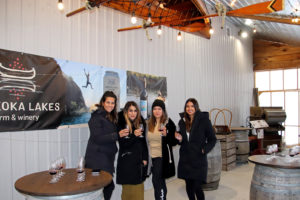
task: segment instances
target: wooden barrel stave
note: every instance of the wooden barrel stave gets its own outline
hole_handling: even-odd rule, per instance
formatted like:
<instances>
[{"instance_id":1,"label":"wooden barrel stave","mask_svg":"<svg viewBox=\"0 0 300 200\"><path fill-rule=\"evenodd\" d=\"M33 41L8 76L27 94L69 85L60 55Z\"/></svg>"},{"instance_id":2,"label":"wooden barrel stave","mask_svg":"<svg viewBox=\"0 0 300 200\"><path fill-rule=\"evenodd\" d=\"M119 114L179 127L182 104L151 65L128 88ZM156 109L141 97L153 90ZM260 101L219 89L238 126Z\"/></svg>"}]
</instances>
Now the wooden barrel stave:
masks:
<instances>
[{"instance_id":1,"label":"wooden barrel stave","mask_svg":"<svg viewBox=\"0 0 300 200\"><path fill-rule=\"evenodd\" d=\"M214 147L207 155L208 165L207 180L207 184L203 184L202 186L203 190L214 190L218 188L219 183L221 174L222 166L221 146L221 145L219 140L218 139Z\"/></svg>"}]
</instances>

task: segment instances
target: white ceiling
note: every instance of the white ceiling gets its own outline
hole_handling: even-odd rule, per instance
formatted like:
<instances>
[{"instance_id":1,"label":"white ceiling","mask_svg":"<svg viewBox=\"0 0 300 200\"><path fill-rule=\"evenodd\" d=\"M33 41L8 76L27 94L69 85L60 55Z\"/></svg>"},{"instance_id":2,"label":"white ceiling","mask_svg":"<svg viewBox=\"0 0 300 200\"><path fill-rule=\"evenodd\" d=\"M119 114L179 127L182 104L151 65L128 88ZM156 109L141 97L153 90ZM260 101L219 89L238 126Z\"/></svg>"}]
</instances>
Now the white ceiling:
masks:
<instances>
[{"instance_id":1,"label":"white ceiling","mask_svg":"<svg viewBox=\"0 0 300 200\"><path fill-rule=\"evenodd\" d=\"M253 35L254 38L259 39L263 39L291 44L300 46L300 25L293 25L278 23L264 21L254 20L254 24L250 26L245 25L245 19L241 18L231 17L226 17L226 20L229 21L237 26L248 30L249 33L252 33L252 29L255 27L257 29L257 33ZM276 16L282 17L291 16L292 12L294 16L298 16L300 19L300 0L285 0L285 8L283 11L277 12L273 14L269 14L266 16ZM232 10L258 3L264 2L267 0L237 0L234 7L230 7L231 0L220 0L220 2L227 6L227 10ZM207 4L208 8L214 7L216 0L205 0L206 4ZM217 12L213 9L208 9L211 14ZM294 9L298 9L297 13Z\"/></svg>"}]
</instances>

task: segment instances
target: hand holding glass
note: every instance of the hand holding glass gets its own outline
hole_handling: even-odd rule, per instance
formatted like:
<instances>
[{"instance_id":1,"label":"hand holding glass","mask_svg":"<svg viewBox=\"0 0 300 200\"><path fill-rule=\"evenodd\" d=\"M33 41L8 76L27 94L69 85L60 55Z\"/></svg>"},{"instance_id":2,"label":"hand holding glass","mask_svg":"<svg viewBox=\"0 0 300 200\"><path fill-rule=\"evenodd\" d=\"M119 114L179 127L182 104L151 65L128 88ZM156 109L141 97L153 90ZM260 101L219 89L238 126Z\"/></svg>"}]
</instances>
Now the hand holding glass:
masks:
<instances>
[{"instance_id":1,"label":"hand holding glass","mask_svg":"<svg viewBox=\"0 0 300 200\"><path fill-rule=\"evenodd\" d=\"M141 131L141 135L138 137L143 138L144 136L143 137L144 128L143 124L140 124L140 127L139 127Z\"/></svg>"}]
</instances>

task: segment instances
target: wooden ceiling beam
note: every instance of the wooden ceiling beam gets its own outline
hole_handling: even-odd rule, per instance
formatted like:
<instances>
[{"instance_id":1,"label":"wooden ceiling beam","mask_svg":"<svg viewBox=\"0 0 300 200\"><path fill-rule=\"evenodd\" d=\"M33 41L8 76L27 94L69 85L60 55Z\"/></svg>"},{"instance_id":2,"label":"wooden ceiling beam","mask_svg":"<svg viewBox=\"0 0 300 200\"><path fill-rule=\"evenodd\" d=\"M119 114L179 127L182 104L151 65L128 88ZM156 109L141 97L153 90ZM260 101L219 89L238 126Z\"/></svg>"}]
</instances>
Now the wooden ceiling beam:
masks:
<instances>
[{"instance_id":1,"label":"wooden ceiling beam","mask_svg":"<svg viewBox=\"0 0 300 200\"><path fill-rule=\"evenodd\" d=\"M201 0L191 0L191 1L195 6L201 14L202 15L204 16L209 14L206 7L205 3Z\"/></svg>"}]
</instances>

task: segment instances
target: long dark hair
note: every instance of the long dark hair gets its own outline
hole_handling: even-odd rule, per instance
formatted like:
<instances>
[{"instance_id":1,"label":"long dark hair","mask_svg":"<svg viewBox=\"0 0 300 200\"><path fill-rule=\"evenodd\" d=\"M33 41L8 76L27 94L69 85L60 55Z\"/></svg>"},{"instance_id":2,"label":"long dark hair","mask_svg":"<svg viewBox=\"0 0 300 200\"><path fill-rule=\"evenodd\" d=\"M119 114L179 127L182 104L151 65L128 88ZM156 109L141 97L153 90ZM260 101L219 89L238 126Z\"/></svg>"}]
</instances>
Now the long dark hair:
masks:
<instances>
[{"instance_id":1,"label":"long dark hair","mask_svg":"<svg viewBox=\"0 0 300 200\"><path fill-rule=\"evenodd\" d=\"M192 125L193 119L192 120L186 111L186 107L187 103L191 102L194 106L195 110L195 112L200 111L199 105L196 99L194 98L190 98L186 100L184 108L184 118L186 122L185 125L186 123L186 129L189 133Z\"/></svg>"},{"instance_id":2,"label":"long dark hair","mask_svg":"<svg viewBox=\"0 0 300 200\"><path fill-rule=\"evenodd\" d=\"M148 121L148 128L150 132L153 132L156 124L156 119L153 114L153 110L152 108L150 119ZM168 120L168 116L166 112L166 110L165 112L163 108L162 110L162 117L160 118L160 122L161 124L164 123Z\"/></svg>"},{"instance_id":3,"label":"long dark hair","mask_svg":"<svg viewBox=\"0 0 300 200\"><path fill-rule=\"evenodd\" d=\"M101 99L100 100L99 104L95 105L98 107L104 109L103 104L109 96L110 97L115 99L115 105L113 110L109 113L108 112L106 116L108 120L114 123L117 123L117 98L115 94L111 91L106 91L103 95Z\"/></svg>"},{"instance_id":4,"label":"long dark hair","mask_svg":"<svg viewBox=\"0 0 300 200\"><path fill-rule=\"evenodd\" d=\"M123 115L125 119L127 125L128 125L130 133L131 133L133 129L132 125L136 128L134 129L138 129L140 125L142 122L141 118L141 114L138 106L134 101L129 101L129 103L128 101L124 107L123 111ZM137 112L137 115L135 119L131 122L129 118L128 117L128 111L131 106L135 107Z\"/></svg>"}]
</instances>

